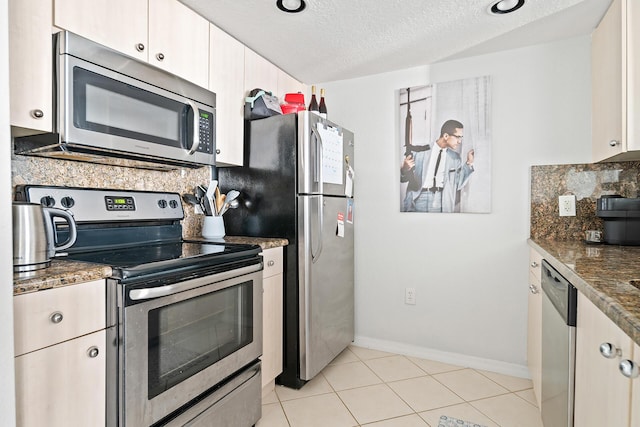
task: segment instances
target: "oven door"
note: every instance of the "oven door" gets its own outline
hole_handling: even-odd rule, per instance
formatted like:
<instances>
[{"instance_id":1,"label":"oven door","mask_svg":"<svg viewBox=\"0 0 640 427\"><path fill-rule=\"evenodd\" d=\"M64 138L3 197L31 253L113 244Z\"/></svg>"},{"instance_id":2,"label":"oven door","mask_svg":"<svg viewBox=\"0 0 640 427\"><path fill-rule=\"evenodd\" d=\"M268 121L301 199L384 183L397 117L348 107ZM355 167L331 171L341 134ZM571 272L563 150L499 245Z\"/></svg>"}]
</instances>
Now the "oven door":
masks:
<instances>
[{"instance_id":1,"label":"oven door","mask_svg":"<svg viewBox=\"0 0 640 427\"><path fill-rule=\"evenodd\" d=\"M225 272L156 287L149 283L120 285L125 307L120 322L123 332L120 353L120 408L121 426L151 425L179 409L256 360L262 354L262 265L258 264Z\"/></svg>"}]
</instances>

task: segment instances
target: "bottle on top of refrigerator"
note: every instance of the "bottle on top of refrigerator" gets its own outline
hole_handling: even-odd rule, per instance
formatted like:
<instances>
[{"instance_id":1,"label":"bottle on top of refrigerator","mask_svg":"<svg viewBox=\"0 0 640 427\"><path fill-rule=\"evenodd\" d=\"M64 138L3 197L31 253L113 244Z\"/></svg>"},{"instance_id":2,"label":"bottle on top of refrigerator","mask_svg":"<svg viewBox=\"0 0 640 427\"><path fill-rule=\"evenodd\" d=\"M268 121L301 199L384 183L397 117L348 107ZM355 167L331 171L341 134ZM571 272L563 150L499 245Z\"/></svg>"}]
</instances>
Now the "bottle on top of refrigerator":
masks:
<instances>
[{"instance_id":1,"label":"bottle on top of refrigerator","mask_svg":"<svg viewBox=\"0 0 640 427\"><path fill-rule=\"evenodd\" d=\"M319 106L319 110L318 110L321 116L326 119L327 117L327 109L325 101L325 90L323 87L321 90L321 97Z\"/></svg>"},{"instance_id":2,"label":"bottle on top of refrigerator","mask_svg":"<svg viewBox=\"0 0 640 427\"><path fill-rule=\"evenodd\" d=\"M312 85L311 94L312 92L310 104L309 105L308 110L316 113L320 110L319 109L318 103L316 97L316 89L314 85Z\"/></svg>"}]
</instances>

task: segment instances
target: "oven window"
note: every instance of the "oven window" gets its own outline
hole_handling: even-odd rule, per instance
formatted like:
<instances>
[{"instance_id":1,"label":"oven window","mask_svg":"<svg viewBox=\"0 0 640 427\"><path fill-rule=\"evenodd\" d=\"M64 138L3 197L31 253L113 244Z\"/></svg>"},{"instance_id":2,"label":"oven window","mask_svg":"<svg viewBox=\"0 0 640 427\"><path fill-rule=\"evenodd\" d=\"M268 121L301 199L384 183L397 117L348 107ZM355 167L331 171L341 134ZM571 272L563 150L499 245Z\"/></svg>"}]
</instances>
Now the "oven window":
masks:
<instances>
[{"instance_id":1,"label":"oven window","mask_svg":"<svg viewBox=\"0 0 640 427\"><path fill-rule=\"evenodd\" d=\"M76 128L150 142L172 147L183 148L183 142L186 138L187 129L181 124L193 122L191 109L185 104L84 69L76 66L73 70L73 82L74 124Z\"/></svg>"},{"instance_id":2,"label":"oven window","mask_svg":"<svg viewBox=\"0 0 640 427\"><path fill-rule=\"evenodd\" d=\"M175 385L212 365L253 341L253 283L249 281L225 289L151 310L148 315L148 399L155 397Z\"/></svg>"}]
</instances>

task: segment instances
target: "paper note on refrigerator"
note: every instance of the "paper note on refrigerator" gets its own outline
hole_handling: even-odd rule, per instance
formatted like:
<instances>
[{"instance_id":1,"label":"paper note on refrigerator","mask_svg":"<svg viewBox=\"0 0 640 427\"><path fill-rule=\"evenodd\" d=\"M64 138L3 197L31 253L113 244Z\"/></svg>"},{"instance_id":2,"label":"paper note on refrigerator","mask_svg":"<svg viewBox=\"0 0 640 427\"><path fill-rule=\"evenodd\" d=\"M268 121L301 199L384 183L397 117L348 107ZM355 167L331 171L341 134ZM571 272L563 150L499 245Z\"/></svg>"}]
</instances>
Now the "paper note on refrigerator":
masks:
<instances>
[{"instance_id":1,"label":"paper note on refrigerator","mask_svg":"<svg viewBox=\"0 0 640 427\"><path fill-rule=\"evenodd\" d=\"M323 182L333 184L343 184L343 135L338 132L338 129L330 126L325 127L322 123L318 123L317 128L322 141L323 151Z\"/></svg>"}]
</instances>

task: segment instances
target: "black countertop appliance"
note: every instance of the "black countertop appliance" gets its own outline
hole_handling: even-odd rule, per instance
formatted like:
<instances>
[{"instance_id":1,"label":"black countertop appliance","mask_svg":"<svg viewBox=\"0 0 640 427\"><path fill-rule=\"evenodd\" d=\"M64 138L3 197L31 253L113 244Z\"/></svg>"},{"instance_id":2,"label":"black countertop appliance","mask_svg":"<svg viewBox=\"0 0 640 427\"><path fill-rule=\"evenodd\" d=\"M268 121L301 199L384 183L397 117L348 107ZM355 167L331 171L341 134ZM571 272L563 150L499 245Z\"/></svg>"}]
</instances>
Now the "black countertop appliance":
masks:
<instances>
[{"instance_id":1,"label":"black countertop appliance","mask_svg":"<svg viewBox=\"0 0 640 427\"><path fill-rule=\"evenodd\" d=\"M608 244L627 245L640 245L640 198L626 198L619 195L604 195L597 199L596 210L596 215L604 220L604 236L603 241Z\"/></svg>"}]
</instances>

